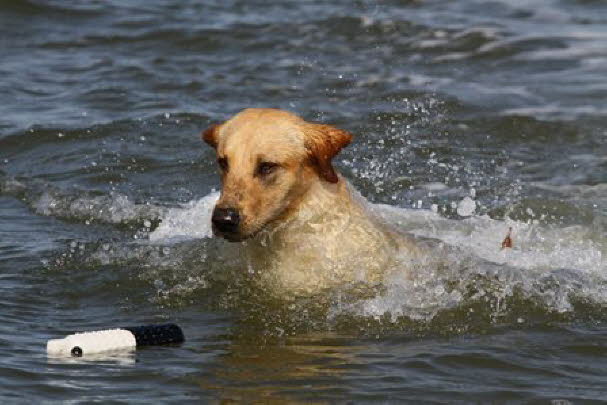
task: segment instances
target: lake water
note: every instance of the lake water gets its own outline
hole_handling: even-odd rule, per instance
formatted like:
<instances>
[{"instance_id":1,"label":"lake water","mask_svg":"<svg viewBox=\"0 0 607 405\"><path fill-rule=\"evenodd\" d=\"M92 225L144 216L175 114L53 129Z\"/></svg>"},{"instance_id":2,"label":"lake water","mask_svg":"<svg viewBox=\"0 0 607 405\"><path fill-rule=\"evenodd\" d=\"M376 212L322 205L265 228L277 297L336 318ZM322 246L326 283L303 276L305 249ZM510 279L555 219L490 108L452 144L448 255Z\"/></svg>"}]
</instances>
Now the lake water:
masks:
<instances>
[{"instance_id":1,"label":"lake water","mask_svg":"<svg viewBox=\"0 0 607 405\"><path fill-rule=\"evenodd\" d=\"M607 118L607 2L586 0L482 1L334 0L210 0L0 0L0 398L4 404L46 401L148 403L152 402L395 403L598 403L607 398ZM278 301L251 286L236 245L209 238L209 213L219 185L213 152L199 140L200 131L246 107L277 107L348 129L357 139L337 157L336 166L380 211L414 234L439 239L457 248L446 268L421 268L415 281L389 277L375 296L355 297L336 290L313 298ZM45 342L74 332L170 321L182 326L188 342L178 347L156 347L92 358L66 359L46 358ZM514 249L500 250L501 241L512 226Z\"/></svg>"}]
</instances>

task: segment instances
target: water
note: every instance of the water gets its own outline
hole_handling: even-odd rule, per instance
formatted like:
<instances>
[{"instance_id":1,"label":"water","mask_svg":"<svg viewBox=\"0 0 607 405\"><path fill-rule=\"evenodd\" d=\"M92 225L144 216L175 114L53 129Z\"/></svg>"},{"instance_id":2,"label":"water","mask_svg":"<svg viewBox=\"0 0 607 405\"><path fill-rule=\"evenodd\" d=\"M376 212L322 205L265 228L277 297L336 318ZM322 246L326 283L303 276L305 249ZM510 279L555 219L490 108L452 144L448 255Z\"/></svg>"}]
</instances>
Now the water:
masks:
<instances>
[{"instance_id":1,"label":"water","mask_svg":"<svg viewBox=\"0 0 607 405\"><path fill-rule=\"evenodd\" d=\"M163 401L388 402L475 402L589 403L606 399L607 303L607 4L597 1L369 1L175 1L0 0L0 304L0 396L4 402L49 401ZM337 158L337 166L388 220L418 235L439 239L451 247L418 268L414 282L390 273L380 290L362 297L344 290L283 303L252 287L236 246L209 237L208 218L218 187L213 154L199 139L200 130L246 107L279 107L353 131L357 139ZM167 321L179 323L189 340L182 346L152 348L88 359L47 359L45 341L78 331ZM515 248L501 251L500 243L511 226Z\"/></svg>"}]
</instances>

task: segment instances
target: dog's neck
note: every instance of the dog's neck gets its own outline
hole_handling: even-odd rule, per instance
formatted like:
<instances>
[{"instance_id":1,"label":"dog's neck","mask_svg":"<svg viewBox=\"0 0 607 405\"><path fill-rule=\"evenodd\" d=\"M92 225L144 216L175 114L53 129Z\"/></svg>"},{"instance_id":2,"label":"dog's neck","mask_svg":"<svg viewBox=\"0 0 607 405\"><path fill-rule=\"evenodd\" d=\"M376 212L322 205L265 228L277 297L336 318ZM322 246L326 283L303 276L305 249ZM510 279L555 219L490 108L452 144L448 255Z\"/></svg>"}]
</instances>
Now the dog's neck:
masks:
<instances>
[{"instance_id":1,"label":"dog's neck","mask_svg":"<svg viewBox=\"0 0 607 405\"><path fill-rule=\"evenodd\" d=\"M267 245L269 241L274 239L278 241L304 233L315 232L322 231L344 232L353 216L360 215L364 198L359 200L346 180L340 177L338 183L329 183L321 180L313 183L294 208L289 209L289 214L269 226L254 239Z\"/></svg>"},{"instance_id":2,"label":"dog's neck","mask_svg":"<svg viewBox=\"0 0 607 405\"><path fill-rule=\"evenodd\" d=\"M312 185L299 204L289 217L259 234L245 243L249 263L255 271L264 274L265 282L272 281L288 290L312 291L346 282L370 280L370 276L378 267L384 265L381 253L385 252L384 258L390 257L394 247L386 229L374 220L366 208L367 202L341 177L335 184L320 181Z\"/></svg>"}]
</instances>

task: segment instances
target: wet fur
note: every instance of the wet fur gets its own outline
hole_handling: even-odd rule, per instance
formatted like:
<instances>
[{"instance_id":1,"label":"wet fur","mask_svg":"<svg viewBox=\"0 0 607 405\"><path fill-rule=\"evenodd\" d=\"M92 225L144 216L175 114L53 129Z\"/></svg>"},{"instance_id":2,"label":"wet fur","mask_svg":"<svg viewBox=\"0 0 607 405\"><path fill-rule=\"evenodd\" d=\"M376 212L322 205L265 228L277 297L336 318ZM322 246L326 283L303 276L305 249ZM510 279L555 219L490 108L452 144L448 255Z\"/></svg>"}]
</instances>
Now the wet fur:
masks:
<instances>
[{"instance_id":1,"label":"wet fur","mask_svg":"<svg viewBox=\"0 0 607 405\"><path fill-rule=\"evenodd\" d=\"M222 188L221 195L216 207L237 209L242 217L239 235L221 235L230 240L243 242L252 269L259 275L258 279L272 288L274 292L312 294L322 289L350 283L374 284L381 281L385 273L398 261L402 265L403 255L414 257L418 249L410 238L397 232L372 214L366 201L334 169L330 160L352 140L352 134L329 125L308 122L289 112L271 109L247 109L222 124L212 126L201 134L204 141L216 149L218 159L224 159L225 169L221 172ZM259 176L256 170L266 160L280 165L271 176Z\"/></svg>"}]
</instances>

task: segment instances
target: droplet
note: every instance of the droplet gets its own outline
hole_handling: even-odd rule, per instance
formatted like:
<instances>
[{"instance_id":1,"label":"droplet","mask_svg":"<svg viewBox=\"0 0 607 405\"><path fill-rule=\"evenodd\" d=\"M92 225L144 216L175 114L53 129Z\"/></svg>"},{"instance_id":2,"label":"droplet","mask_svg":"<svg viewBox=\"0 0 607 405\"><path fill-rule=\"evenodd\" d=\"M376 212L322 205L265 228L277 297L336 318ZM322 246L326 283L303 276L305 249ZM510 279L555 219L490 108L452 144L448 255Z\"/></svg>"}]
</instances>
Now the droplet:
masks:
<instances>
[{"instance_id":1,"label":"droplet","mask_svg":"<svg viewBox=\"0 0 607 405\"><path fill-rule=\"evenodd\" d=\"M473 199L469 197L465 197L465 198L461 200L457 206L457 214L463 217L465 217L473 215L476 209L476 203Z\"/></svg>"}]
</instances>

